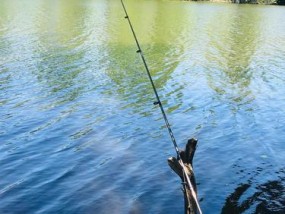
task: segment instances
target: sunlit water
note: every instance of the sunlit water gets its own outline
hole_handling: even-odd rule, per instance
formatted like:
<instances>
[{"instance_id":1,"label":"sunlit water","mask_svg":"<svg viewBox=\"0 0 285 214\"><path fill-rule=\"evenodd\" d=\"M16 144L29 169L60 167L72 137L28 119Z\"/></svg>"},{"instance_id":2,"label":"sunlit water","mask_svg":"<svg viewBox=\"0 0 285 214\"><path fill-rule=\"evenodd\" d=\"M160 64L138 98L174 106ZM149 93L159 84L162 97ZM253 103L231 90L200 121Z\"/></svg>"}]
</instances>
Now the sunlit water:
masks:
<instances>
[{"instance_id":1,"label":"sunlit water","mask_svg":"<svg viewBox=\"0 0 285 214\"><path fill-rule=\"evenodd\" d=\"M158 108L152 105L154 96L140 59L136 52L136 47L119 0L64 0L60 1L26 0L0 0L0 208L1 213L183 213L183 199L179 178L168 168L166 159L175 154ZM285 213L285 125L285 24L285 7L268 6L196 3L176 1L162 1L126 0L126 5L154 79L180 147L184 146L189 137L199 138L199 144L194 160L194 164L201 206L204 213Z\"/></svg>"}]
</instances>

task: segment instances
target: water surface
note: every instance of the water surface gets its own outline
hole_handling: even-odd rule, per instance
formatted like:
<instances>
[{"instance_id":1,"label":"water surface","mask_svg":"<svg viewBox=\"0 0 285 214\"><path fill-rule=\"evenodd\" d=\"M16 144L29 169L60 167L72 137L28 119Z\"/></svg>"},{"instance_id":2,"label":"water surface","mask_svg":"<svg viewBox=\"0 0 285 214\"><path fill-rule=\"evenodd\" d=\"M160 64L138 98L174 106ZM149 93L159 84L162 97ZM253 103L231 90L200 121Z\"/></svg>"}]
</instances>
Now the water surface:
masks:
<instances>
[{"instance_id":1,"label":"water surface","mask_svg":"<svg viewBox=\"0 0 285 214\"><path fill-rule=\"evenodd\" d=\"M152 105L154 96L139 56L135 53L136 47L119 0L50 1L36 0L0 0L0 213L183 213L183 199L178 178L167 166L166 159L175 154L158 108ZM183 147L189 137L199 138L199 144L194 160L200 203L204 213L285 213L285 170L284 166L285 112L285 26L282 21L285 17L285 7L182 2L178 1L164 1L126 0L125 3L174 131L179 147Z\"/></svg>"}]
</instances>

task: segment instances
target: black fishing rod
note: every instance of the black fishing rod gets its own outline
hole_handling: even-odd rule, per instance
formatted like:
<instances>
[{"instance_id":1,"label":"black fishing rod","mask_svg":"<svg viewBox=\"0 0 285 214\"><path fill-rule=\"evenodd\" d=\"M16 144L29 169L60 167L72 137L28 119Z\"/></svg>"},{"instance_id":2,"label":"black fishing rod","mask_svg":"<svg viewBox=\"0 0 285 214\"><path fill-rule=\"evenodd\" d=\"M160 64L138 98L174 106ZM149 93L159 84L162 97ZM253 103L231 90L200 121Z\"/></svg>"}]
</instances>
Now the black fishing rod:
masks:
<instances>
[{"instance_id":1,"label":"black fishing rod","mask_svg":"<svg viewBox=\"0 0 285 214\"><path fill-rule=\"evenodd\" d=\"M127 19L132 32L138 49L137 52L138 53L140 54L142 60L148 76L150 81L157 100L158 101L154 102L154 105L159 105L160 108L168 130L170 136L177 154L177 158L178 160L181 159L178 147L172 130L167 118L167 117L162 104L159 97L158 93L155 86L151 75L145 59L139 43L134 30L132 24L130 20L124 4L123 1L124 0L121 0L122 5L126 16L124 17Z\"/></svg>"},{"instance_id":2,"label":"black fishing rod","mask_svg":"<svg viewBox=\"0 0 285 214\"><path fill-rule=\"evenodd\" d=\"M127 19L133 35L138 49L137 51L140 55L142 60L148 76L154 92L155 94L156 100L153 105L159 105L162 114L167 128L177 155L177 159L181 165L184 176L187 179L183 182L187 183L188 186L191 192L195 202L198 210L200 214L202 214L202 212L197 199L197 196L190 181L187 171L182 161L181 157L175 138L169 122L168 120L162 104L156 88L153 80L148 67L141 48L137 38L133 27L128 14L125 6L123 0L121 0L121 3L123 7L125 14L125 19Z\"/></svg>"}]
</instances>

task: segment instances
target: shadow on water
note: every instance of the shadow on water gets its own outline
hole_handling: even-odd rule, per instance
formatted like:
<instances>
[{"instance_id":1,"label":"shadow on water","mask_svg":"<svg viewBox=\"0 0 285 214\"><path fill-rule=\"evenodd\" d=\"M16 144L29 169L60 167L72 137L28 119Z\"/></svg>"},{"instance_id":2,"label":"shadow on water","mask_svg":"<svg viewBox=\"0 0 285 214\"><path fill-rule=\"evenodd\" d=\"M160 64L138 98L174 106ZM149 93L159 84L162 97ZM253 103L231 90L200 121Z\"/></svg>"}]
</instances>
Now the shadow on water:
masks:
<instances>
[{"instance_id":1,"label":"shadow on water","mask_svg":"<svg viewBox=\"0 0 285 214\"><path fill-rule=\"evenodd\" d=\"M285 172L284 168L275 173L278 175L279 179L265 182L265 183L255 186L253 179L249 179L247 183L243 183L238 186L233 193L228 196L224 205L221 212L222 214L226 214L230 213L233 214L237 214L242 213L250 209L253 211L250 213L258 213L279 214L284 213L285 201L285 178L284 180ZM244 195L248 195L247 192L254 187L254 192L249 196L245 197Z\"/></svg>"}]
</instances>

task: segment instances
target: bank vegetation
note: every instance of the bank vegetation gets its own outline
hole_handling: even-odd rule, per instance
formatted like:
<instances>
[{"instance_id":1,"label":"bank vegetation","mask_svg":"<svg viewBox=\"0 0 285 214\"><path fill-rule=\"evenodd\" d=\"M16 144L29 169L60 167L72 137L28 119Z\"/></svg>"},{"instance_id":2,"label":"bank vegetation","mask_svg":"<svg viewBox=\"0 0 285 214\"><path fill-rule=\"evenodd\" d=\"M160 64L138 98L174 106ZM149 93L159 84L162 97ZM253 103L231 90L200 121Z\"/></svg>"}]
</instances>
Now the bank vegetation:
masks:
<instances>
[{"instance_id":1,"label":"bank vegetation","mask_svg":"<svg viewBox=\"0 0 285 214\"><path fill-rule=\"evenodd\" d=\"M285 0L210 0L208 1L215 2L225 2L241 4L259 4L276 5L285 5ZM200 1L198 0L192 0L195 1ZM204 0L206 1L208 0Z\"/></svg>"}]
</instances>

